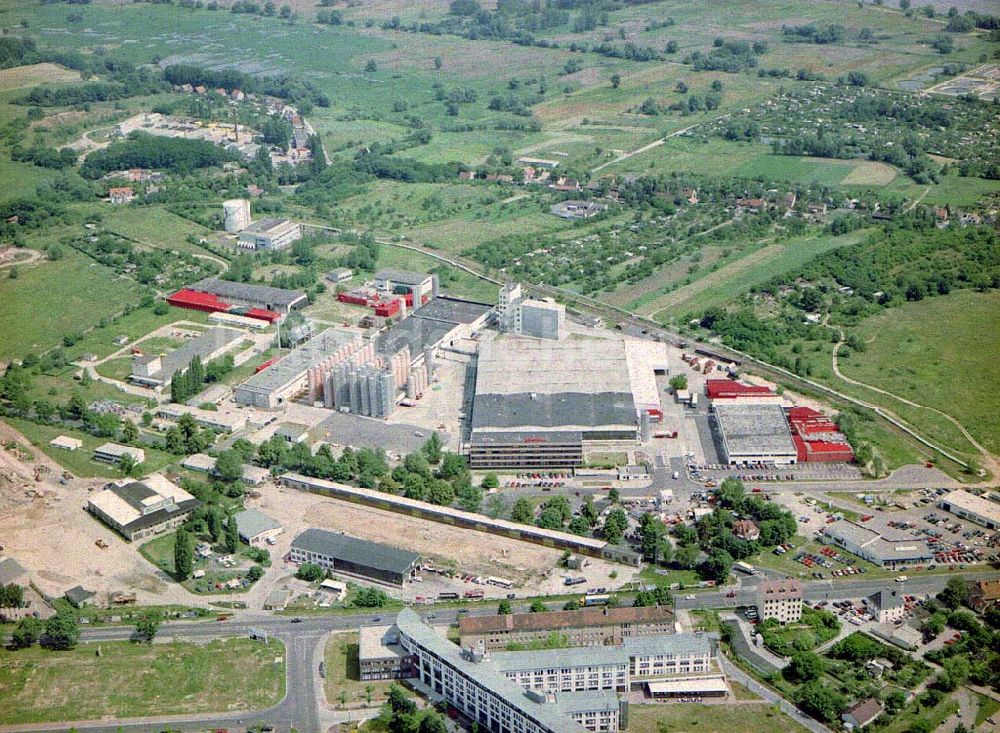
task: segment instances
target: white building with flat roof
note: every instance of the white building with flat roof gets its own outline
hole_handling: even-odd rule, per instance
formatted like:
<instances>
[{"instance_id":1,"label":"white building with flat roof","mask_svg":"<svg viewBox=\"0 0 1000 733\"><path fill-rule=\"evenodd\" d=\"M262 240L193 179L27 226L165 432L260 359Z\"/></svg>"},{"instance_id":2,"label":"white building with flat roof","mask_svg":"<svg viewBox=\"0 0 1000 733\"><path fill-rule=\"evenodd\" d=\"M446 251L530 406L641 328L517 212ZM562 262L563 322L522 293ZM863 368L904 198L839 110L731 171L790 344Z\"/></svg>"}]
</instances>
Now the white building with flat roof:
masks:
<instances>
[{"instance_id":1,"label":"white building with flat roof","mask_svg":"<svg viewBox=\"0 0 1000 733\"><path fill-rule=\"evenodd\" d=\"M93 515L131 541L137 540L173 529L183 523L200 502L187 492L160 474L153 474L140 481L110 483L100 492L90 496L87 508Z\"/></svg>"},{"instance_id":2,"label":"white building with flat roof","mask_svg":"<svg viewBox=\"0 0 1000 733\"><path fill-rule=\"evenodd\" d=\"M1000 504L962 489L957 489L942 497L938 502L939 507L956 515L992 530L1000 529Z\"/></svg>"},{"instance_id":3,"label":"white building with flat roof","mask_svg":"<svg viewBox=\"0 0 1000 733\"><path fill-rule=\"evenodd\" d=\"M94 459L103 462L115 464L119 463L123 455L130 455L137 465L143 463L145 459L145 453L143 449L130 446L121 445L112 442L108 442L100 446L94 450Z\"/></svg>"},{"instance_id":4,"label":"white building with flat roof","mask_svg":"<svg viewBox=\"0 0 1000 733\"><path fill-rule=\"evenodd\" d=\"M256 222L239 232L236 244L241 248L251 250L278 250L287 248L294 242L302 238L301 228L299 224L288 219L265 218Z\"/></svg>"},{"instance_id":5,"label":"white building with flat roof","mask_svg":"<svg viewBox=\"0 0 1000 733\"><path fill-rule=\"evenodd\" d=\"M783 624L796 622L801 620L803 592L801 582L796 579L787 578L774 580L764 580L758 584L756 592L756 607L761 620L772 618Z\"/></svg>"}]
</instances>

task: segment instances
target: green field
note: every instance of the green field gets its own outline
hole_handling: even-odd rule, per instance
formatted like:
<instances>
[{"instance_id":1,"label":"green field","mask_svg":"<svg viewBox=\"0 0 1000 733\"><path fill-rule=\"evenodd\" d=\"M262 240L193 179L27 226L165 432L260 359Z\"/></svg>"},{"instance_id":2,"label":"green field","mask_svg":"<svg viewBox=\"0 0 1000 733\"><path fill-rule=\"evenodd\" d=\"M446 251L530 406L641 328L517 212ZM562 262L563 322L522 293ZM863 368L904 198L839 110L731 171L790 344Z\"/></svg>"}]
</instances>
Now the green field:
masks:
<instances>
[{"instance_id":1,"label":"green field","mask_svg":"<svg viewBox=\"0 0 1000 733\"><path fill-rule=\"evenodd\" d=\"M65 653L35 648L14 651L0 650L0 724L8 725L92 719L108 716L124 718L229 711L250 711L274 705L283 695L286 681L283 644L273 640L268 646L242 638L201 644L182 642L149 645L126 642L101 642L99 658L94 657L99 645L85 644Z\"/></svg>"},{"instance_id":2,"label":"green field","mask_svg":"<svg viewBox=\"0 0 1000 733\"><path fill-rule=\"evenodd\" d=\"M23 268L15 281L5 276L0 285L0 359L19 358L30 352L40 352L58 345L64 335L98 326L101 318L117 313L128 305L137 303L143 288L130 278L120 277L111 270L77 253L68 251L61 260Z\"/></svg>"},{"instance_id":3,"label":"green field","mask_svg":"<svg viewBox=\"0 0 1000 733\"><path fill-rule=\"evenodd\" d=\"M901 306L864 321L858 330L867 343L866 350L841 361L841 371L850 378L881 388L922 405L939 409L954 417L993 454L1000 453L1000 400L995 379L989 377L1000 355L1000 292L957 291L951 294ZM898 404L890 400L886 403L895 409Z\"/></svg>"},{"instance_id":4,"label":"green field","mask_svg":"<svg viewBox=\"0 0 1000 733\"><path fill-rule=\"evenodd\" d=\"M737 705L723 704L668 703L664 704L629 705L629 730L633 733L689 733L694 730L703 733L731 733L736 730L745 733L772 733L777 730L789 733L803 733L806 729L779 710L767 704L742 703Z\"/></svg>"},{"instance_id":5,"label":"green field","mask_svg":"<svg viewBox=\"0 0 1000 733\"><path fill-rule=\"evenodd\" d=\"M31 444L76 476L85 478L94 477L122 478L123 474L118 468L112 465L93 460L92 455L95 448L107 442L108 438L99 438L83 432L63 427L43 425L18 418L9 417L3 419L24 435ZM175 461L176 457L157 449L142 445L146 459L137 469L144 475L162 470ZM83 440L83 447L75 451L69 451L49 446L49 441L60 435L66 435Z\"/></svg>"}]
</instances>

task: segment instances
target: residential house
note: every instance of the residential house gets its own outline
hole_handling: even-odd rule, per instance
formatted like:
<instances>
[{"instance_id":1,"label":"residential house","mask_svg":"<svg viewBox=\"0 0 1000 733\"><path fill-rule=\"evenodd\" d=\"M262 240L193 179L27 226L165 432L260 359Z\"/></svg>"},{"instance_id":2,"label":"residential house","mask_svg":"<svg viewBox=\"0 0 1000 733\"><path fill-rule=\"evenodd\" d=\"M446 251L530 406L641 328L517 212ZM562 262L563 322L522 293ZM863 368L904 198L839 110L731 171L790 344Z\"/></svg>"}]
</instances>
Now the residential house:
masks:
<instances>
[{"instance_id":1,"label":"residential house","mask_svg":"<svg viewBox=\"0 0 1000 733\"><path fill-rule=\"evenodd\" d=\"M866 698L856 702L845 710L841 717L845 727L849 730L858 730L863 728L871 723L881 715L883 711L882 705L875 698Z\"/></svg>"},{"instance_id":2,"label":"residential house","mask_svg":"<svg viewBox=\"0 0 1000 733\"><path fill-rule=\"evenodd\" d=\"M134 194L132 187L113 187L109 189L109 201L113 204L127 204L133 202Z\"/></svg>"},{"instance_id":3,"label":"residential house","mask_svg":"<svg viewBox=\"0 0 1000 733\"><path fill-rule=\"evenodd\" d=\"M733 532L738 538L749 541L754 541L760 538L760 531L758 527L752 520L746 519L737 520L733 525Z\"/></svg>"},{"instance_id":4,"label":"residential house","mask_svg":"<svg viewBox=\"0 0 1000 733\"><path fill-rule=\"evenodd\" d=\"M1000 580L981 580L972 582L969 589L969 604L972 609L981 613L992 608L997 606L1000 601Z\"/></svg>"}]
</instances>

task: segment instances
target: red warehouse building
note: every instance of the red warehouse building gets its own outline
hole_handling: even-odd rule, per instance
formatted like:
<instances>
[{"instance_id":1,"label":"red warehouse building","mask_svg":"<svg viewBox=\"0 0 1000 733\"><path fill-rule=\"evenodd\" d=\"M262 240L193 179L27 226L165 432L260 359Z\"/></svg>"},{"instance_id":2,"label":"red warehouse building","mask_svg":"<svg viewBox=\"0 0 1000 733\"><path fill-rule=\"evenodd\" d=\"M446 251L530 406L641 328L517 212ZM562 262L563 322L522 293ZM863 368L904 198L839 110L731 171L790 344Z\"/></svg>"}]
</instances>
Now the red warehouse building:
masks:
<instances>
[{"instance_id":1,"label":"red warehouse building","mask_svg":"<svg viewBox=\"0 0 1000 733\"><path fill-rule=\"evenodd\" d=\"M762 397L777 396L769 387L744 384L730 379L707 379L706 384L706 394L710 400L723 399L735 399L743 397Z\"/></svg>"},{"instance_id":2,"label":"red warehouse building","mask_svg":"<svg viewBox=\"0 0 1000 733\"><path fill-rule=\"evenodd\" d=\"M787 413L799 462L849 462L854 460L853 450L834 422L822 413L807 407L793 407Z\"/></svg>"}]
</instances>

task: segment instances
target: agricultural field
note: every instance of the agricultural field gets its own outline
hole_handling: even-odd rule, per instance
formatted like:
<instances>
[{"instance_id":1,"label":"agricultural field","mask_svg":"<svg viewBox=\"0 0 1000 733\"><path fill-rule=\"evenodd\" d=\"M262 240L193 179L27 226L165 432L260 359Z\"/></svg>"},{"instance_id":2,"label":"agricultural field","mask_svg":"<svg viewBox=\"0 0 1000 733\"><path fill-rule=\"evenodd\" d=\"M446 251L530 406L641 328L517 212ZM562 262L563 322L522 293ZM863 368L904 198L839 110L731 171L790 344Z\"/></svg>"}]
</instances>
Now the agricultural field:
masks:
<instances>
[{"instance_id":1,"label":"agricultural field","mask_svg":"<svg viewBox=\"0 0 1000 733\"><path fill-rule=\"evenodd\" d=\"M196 713L226 710L256 710L275 704L284 694L285 668L281 643L272 640L269 646L243 638L204 643L172 642L151 645L126 642L101 642L100 664L94 665L95 647L84 644L71 651L50 651L36 647L14 651L0 650L0 725L20 725L67 720L95 719L107 716L122 718Z\"/></svg>"}]
</instances>

